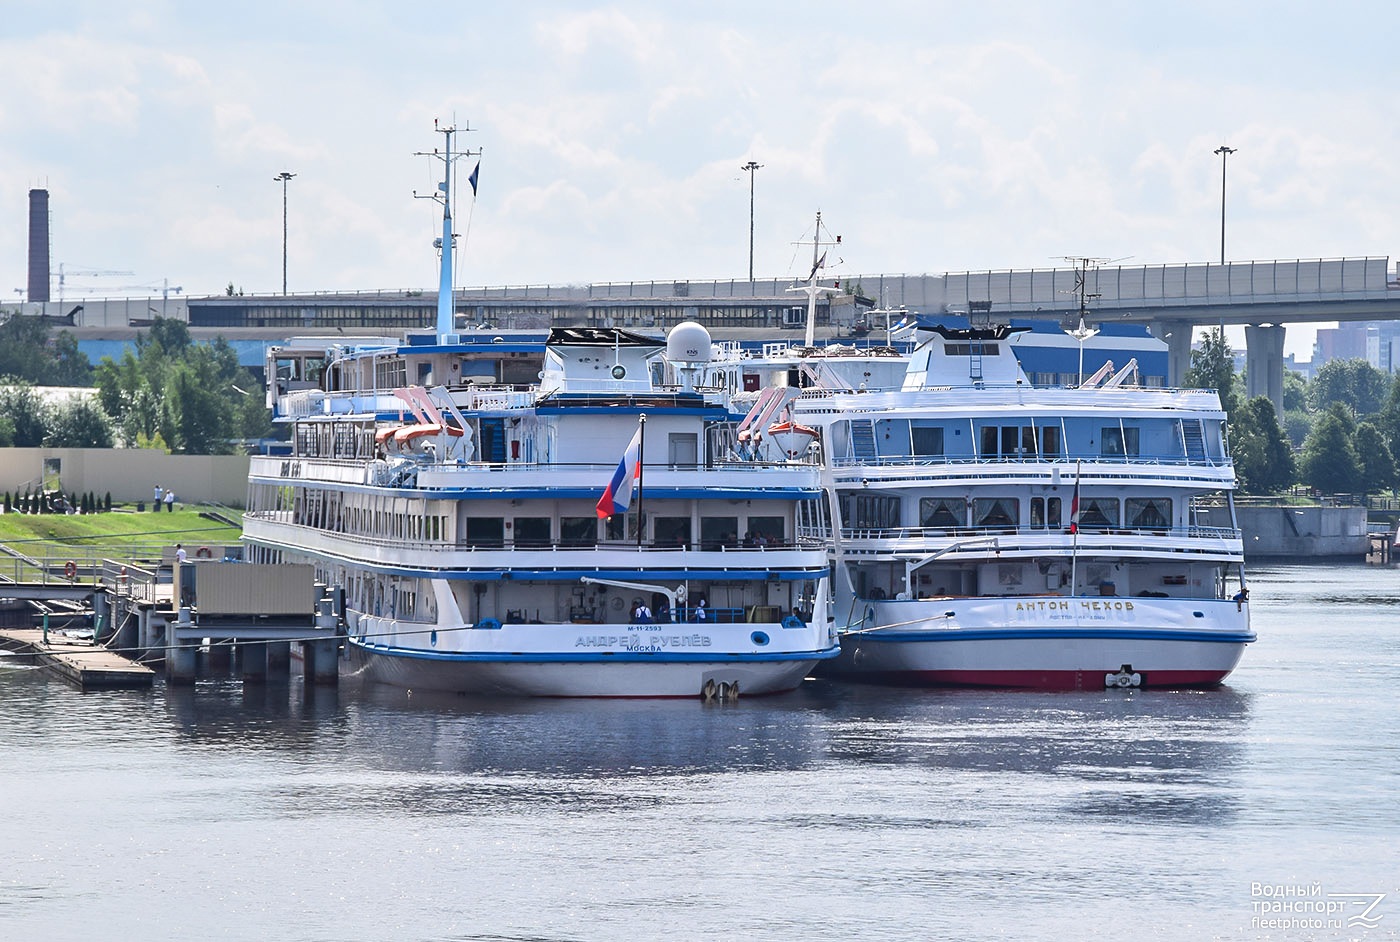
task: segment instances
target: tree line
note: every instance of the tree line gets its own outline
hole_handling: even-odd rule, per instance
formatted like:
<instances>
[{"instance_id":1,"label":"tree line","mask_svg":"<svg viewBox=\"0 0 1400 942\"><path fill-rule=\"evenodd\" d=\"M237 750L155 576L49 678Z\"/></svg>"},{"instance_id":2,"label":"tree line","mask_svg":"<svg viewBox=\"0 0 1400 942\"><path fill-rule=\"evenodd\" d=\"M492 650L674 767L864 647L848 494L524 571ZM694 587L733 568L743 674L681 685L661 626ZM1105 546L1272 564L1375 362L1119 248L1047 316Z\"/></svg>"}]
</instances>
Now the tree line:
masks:
<instances>
[{"instance_id":1,"label":"tree line","mask_svg":"<svg viewBox=\"0 0 1400 942\"><path fill-rule=\"evenodd\" d=\"M1277 494L1301 485L1319 494L1378 494L1395 490L1400 481L1400 376L1390 376L1362 359L1332 360L1322 365L1310 381L1296 372L1285 370L1281 419L1270 398L1262 396L1246 399L1243 374L1234 371L1234 355L1219 329L1204 332L1183 385L1188 387L1217 389L1227 416L1230 448L1241 492L1253 494Z\"/></svg>"},{"instance_id":2,"label":"tree line","mask_svg":"<svg viewBox=\"0 0 1400 942\"><path fill-rule=\"evenodd\" d=\"M209 344L193 342L184 321L157 317L118 361L105 356L94 369L79 349L71 332L60 331L50 340L46 326L37 318L13 316L0 327L0 447L69 447L76 448L145 447L185 454L234 454L240 441L268 437L272 423L257 379L237 362L235 350L221 337ZM78 396L56 401L39 393L39 386L95 386L96 396Z\"/></svg>"}]
</instances>

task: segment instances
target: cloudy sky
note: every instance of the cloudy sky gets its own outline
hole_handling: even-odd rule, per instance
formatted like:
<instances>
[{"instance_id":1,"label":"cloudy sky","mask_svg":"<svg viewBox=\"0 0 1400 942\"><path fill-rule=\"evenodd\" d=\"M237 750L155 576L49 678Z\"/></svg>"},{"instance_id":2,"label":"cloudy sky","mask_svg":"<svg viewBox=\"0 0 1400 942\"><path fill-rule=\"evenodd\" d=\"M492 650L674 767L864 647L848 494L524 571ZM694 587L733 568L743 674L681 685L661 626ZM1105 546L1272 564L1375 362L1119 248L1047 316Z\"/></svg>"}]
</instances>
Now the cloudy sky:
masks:
<instances>
[{"instance_id":1,"label":"cloudy sky","mask_svg":"<svg viewBox=\"0 0 1400 942\"><path fill-rule=\"evenodd\" d=\"M297 173L288 189L290 290L435 288L436 207L412 195L431 190L438 166L413 154L440 145L433 119L473 128L465 143L482 151L479 200L459 205L457 231L466 235L459 285L745 277L748 269L749 176L740 165L756 160L755 274L783 278L803 267L795 248L820 208L852 274L1052 267L1080 254L1144 264L1219 260L1221 144L1229 144L1227 256L1235 260L1400 255L1400 91L1395 10L1390 4L978 2L631 3L237 2L2 0L0 22L0 208L0 268L9 300L26 284L27 190L51 190L53 259L73 296L167 283L193 295L220 293L230 281L250 294L281 290L282 170ZM1300 331L1290 331L1289 352L1308 353Z\"/></svg>"}]
</instances>

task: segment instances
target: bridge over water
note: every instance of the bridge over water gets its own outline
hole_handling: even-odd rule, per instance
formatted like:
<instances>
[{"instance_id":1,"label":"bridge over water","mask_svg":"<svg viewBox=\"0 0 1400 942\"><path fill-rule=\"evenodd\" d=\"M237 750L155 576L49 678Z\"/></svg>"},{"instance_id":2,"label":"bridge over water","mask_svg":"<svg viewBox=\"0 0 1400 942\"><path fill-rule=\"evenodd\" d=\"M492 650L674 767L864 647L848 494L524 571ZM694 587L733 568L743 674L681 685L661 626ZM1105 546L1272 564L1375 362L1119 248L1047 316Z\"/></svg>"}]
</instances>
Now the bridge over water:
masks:
<instances>
[{"instance_id":1,"label":"bridge over water","mask_svg":"<svg viewBox=\"0 0 1400 942\"><path fill-rule=\"evenodd\" d=\"M1082 315L1088 326L1110 322L1143 322L1168 345L1170 383L1180 383L1189 365L1191 342L1197 328L1239 324L1245 327L1248 392L1281 403L1285 330L1290 323L1400 320L1400 264L1393 271L1389 257L1370 257L1124 266L1082 259L1074 267L931 274L831 274L884 307L928 314L988 311L991 318L1046 318L1073 329ZM249 364L261 363L261 347L294 335L431 326L435 319L436 293L411 289L266 296L86 299L80 304L28 303L0 305L0 312L45 316L76 331L80 343L126 343L156 315L187 320L195 337L227 336L232 342L257 345ZM695 319L715 328L768 331L784 325L797 300L790 279L680 280L458 288L455 301L459 319L500 329L540 330L558 324L613 324L663 330L682 320ZM838 297L826 307L827 337L852 324L856 306Z\"/></svg>"}]
</instances>

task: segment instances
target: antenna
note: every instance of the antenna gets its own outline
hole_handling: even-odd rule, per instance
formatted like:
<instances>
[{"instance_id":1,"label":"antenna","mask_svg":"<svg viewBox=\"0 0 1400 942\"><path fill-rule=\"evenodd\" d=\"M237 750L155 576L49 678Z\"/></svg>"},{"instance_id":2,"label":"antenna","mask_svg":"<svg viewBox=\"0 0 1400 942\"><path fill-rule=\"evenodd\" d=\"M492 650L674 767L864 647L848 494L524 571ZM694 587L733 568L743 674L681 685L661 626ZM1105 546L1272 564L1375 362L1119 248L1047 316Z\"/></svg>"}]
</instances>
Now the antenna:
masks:
<instances>
[{"instance_id":1,"label":"antenna","mask_svg":"<svg viewBox=\"0 0 1400 942\"><path fill-rule=\"evenodd\" d=\"M440 253L440 274L436 328L440 343L455 332L455 304L453 296L453 259L456 246L456 234L452 228L453 198L451 183L452 164L462 157L479 156L481 151L464 150L457 153L452 152L453 136L459 130L455 125L444 127L439 125L438 119L434 119L434 131L444 134L444 150L435 149L430 153L417 151L413 156L427 156L441 161L443 165L443 180L436 186L437 192L428 194L412 193L415 199L432 199L443 206L442 235L433 243ZM470 132L469 124L460 130Z\"/></svg>"}]
</instances>

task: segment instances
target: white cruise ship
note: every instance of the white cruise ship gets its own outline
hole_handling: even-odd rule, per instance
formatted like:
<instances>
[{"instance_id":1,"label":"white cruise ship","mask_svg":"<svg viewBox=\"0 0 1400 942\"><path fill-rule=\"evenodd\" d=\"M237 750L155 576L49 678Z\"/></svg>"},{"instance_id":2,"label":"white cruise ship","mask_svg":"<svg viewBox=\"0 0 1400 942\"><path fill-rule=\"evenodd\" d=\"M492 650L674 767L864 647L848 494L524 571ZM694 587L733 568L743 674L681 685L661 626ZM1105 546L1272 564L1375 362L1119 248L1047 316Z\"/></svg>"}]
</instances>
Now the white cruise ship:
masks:
<instances>
[{"instance_id":1,"label":"white cruise ship","mask_svg":"<svg viewBox=\"0 0 1400 942\"><path fill-rule=\"evenodd\" d=\"M907 683L1075 689L1218 684L1230 673L1251 641L1242 542L1233 514L1234 470L1227 450L1224 414L1214 391L1133 386L1132 363L1115 373L1105 368L1074 388L1033 386L1011 350L1017 331L1004 327L956 330L936 327L924 330L899 390L788 390L783 398L790 421L818 432L833 505L834 610L843 653L823 669L831 675Z\"/></svg>"},{"instance_id":2,"label":"white cruise ship","mask_svg":"<svg viewBox=\"0 0 1400 942\"><path fill-rule=\"evenodd\" d=\"M839 649L831 626L820 468L812 458L741 460L728 391L697 381L712 345L700 325L680 324L665 342L614 328L556 328L545 344L543 368L529 386L509 382L530 352L501 338L464 339L456 333L450 288L442 292L436 332L399 341L367 338L296 342L268 353L269 396L277 420L293 424L291 456L252 458L243 534L253 562L312 562L321 581L344 589L349 663L372 680L419 688L474 694L599 697L730 697L788 691ZM443 245L452 245L449 201L444 198ZM451 134L448 130L445 166L444 195L450 191ZM450 286L451 251L444 251L442 285Z\"/></svg>"}]
</instances>

